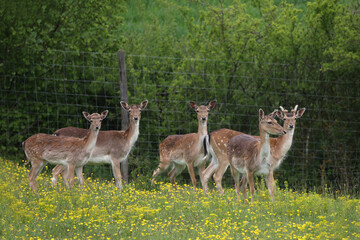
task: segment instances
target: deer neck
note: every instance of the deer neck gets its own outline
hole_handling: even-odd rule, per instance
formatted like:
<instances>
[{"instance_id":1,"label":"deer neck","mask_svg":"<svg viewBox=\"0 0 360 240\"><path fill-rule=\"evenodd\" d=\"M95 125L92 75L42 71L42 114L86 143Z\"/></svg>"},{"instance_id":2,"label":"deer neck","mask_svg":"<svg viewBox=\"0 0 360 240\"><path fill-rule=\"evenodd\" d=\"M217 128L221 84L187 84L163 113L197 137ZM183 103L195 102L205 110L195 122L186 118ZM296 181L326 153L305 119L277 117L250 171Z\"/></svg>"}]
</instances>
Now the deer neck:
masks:
<instances>
[{"instance_id":1,"label":"deer neck","mask_svg":"<svg viewBox=\"0 0 360 240\"><path fill-rule=\"evenodd\" d=\"M288 132L284 135L278 137L277 140L276 145L273 151L273 154L272 154L275 160L280 160L286 155L290 148L292 144L294 132L295 128L286 131Z\"/></svg>"},{"instance_id":2,"label":"deer neck","mask_svg":"<svg viewBox=\"0 0 360 240\"><path fill-rule=\"evenodd\" d=\"M270 154L270 145L269 134L265 131L260 128L260 142L258 146L259 157L260 157L262 162L266 161L267 162L269 158Z\"/></svg>"},{"instance_id":3,"label":"deer neck","mask_svg":"<svg viewBox=\"0 0 360 240\"><path fill-rule=\"evenodd\" d=\"M85 138L84 137L85 147L86 151L91 154L96 144L99 131L100 130L95 130L94 128L90 127L90 130Z\"/></svg>"},{"instance_id":4,"label":"deer neck","mask_svg":"<svg viewBox=\"0 0 360 240\"><path fill-rule=\"evenodd\" d=\"M130 119L130 124L128 128L125 132L126 138L130 148L134 145L138 138L139 132L139 121L135 122L131 120Z\"/></svg>"},{"instance_id":5,"label":"deer neck","mask_svg":"<svg viewBox=\"0 0 360 240\"><path fill-rule=\"evenodd\" d=\"M207 121L204 122L200 120L198 122L198 131L197 133L199 137L199 141L201 141L201 143L207 134L208 134L207 129Z\"/></svg>"}]
</instances>

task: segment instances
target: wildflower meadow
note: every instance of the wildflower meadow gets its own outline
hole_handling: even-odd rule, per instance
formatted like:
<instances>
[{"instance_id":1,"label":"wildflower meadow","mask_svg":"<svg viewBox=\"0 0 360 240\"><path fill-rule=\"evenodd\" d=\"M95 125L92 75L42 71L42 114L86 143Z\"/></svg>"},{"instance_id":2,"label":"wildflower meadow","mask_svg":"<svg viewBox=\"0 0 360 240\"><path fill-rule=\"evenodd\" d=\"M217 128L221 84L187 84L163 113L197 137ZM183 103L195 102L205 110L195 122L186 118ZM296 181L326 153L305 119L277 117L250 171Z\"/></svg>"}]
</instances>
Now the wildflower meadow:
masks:
<instances>
[{"instance_id":1,"label":"wildflower meadow","mask_svg":"<svg viewBox=\"0 0 360 240\"><path fill-rule=\"evenodd\" d=\"M188 185L179 185L176 191L169 182L158 182L151 187L149 181L137 180L126 185L122 191L116 188L114 183L87 177L84 189L77 184L68 190L60 180L56 188L52 188L50 171L44 171L38 178L39 193L31 192L27 178L28 168L23 164L17 164L12 161L0 159L2 166L0 173L0 239L7 239L360 239L360 200L347 196L334 198L331 194L320 195L312 192L305 193L293 191L289 189L277 189L275 202L272 202L263 183L258 183L254 204L237 203L234 188L227 188L223 197L214 188L205 196L200 188L195 191Z\"/></svg>"}]
</instances>

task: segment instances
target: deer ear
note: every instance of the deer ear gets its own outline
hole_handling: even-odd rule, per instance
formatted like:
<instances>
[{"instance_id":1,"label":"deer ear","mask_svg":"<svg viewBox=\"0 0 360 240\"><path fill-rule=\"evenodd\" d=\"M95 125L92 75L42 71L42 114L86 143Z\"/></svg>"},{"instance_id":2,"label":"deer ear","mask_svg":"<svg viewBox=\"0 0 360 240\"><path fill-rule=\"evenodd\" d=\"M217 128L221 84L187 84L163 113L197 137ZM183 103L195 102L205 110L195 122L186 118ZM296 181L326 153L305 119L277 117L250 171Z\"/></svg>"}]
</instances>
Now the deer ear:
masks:
<instances>
[{"instance_id":1,"label":"deer ear","mask_svg":"<svg viewBox=\"0 0 360 240\"><path fill-rule=\"evenodd\" d=\"M141 105L141 109L147 108L146 107L148 103L148 100L143 100L145 101L141 102L140 107Z\"/></svg>"},{"instance_id":2,"label":"deer ear","mask_svg":"<svg viewBox=\"0 0 360 240\"><path fill-rule=\"evenodd\" d=\"M108 110L106 110L101 113L101 118L104 119L106 118L108 114Z\"/></svg>"},{"instance_id":3,"label":"deer ear","mask_svg":"<svg viewBox=\"0 0 360 240\"><path fill-rule=\"evenodd\" d=\"M284 120L284 116L283 112L278 110L276 113L276 115L279 119Z\"/></svg>"},{"instance_id":4,"label":"deer ear","mask_svg":"<svg viewBox=\"0 0 360 240\"><path fill-rule=\"evenodd\" d=\"M190 102L190 106L194 109L196 109L197 106L195 102L191 101Z\"/></svg>"},{"instance_id":5,"label":"deer ear","mask_svg":"<svg viewBox=\"0 0 360 240\"><path fill-rule=\"evenodd\" d=\"M296 114L296 118L301 118L304 112L305 112L305 108L301 108L303 109L298 110Z\"/></svg>"},{"instance_id":6,"label":"deer ear","mask_svg":"<svg viewBox=\"0 0 360 240\"><path fill-rule=\"evenodd\" d=\"M268 115L269 116L273 118L275 118L276 115L279 110L275 109L273 112Z\"/></svg>"},{"instance_id":7,"label":"deer ear","mask_svg":"<svg viewBox=\"0 0 360 240\"><path fill-rule=\"evenodd\" d=\"M129 106L128 103L124 102L126 101L121 101L120 103L123 109L127 110L128 111L129 110Z\"/></svg>"},{"instance_id":8,"label":"deer ear","mask_svg":"<svg viewBox=\"0 0 360 240\"><path fill-rule=\"evenodd\" d=\"M87 112L83 111L82 113L85 118L89 121L91 121L90 116L91 115Z\"/></svg>"},{"instance_id":9,"label":"deer ear","mask_svg":"<svg viewBox=\"0 0 360 240\"><path fill-rule=\"evenodd\" d=\"M208 106L210 108L208 109L213 109L215 107L216 101L217 100L214 100L210 102Z\"/></svg>"},{"instance_id":10,"label":"deer ear","mask_svg":"<svg viewBox=\"0 0 360 240\"><path fill-rule=\"evenodd\" d=\"M264 119L265 114L263 110L261 109L259 109L259 119L260 121Z\"/></svg>"}]
</instances>

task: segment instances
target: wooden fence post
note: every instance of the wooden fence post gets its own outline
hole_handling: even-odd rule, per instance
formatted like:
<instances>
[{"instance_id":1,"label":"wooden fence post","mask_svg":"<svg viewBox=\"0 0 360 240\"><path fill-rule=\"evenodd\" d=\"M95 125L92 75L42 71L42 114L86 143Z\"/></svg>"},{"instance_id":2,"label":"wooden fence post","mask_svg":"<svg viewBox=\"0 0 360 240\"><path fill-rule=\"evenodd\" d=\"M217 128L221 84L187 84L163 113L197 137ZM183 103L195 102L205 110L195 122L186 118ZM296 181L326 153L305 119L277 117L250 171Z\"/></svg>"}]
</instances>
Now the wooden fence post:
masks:
<instances>
[{"instance_id":1,"label":"wooden fence post","mask_svg":"<svg viewBox=\"0 0 360 240\"><path fill-rule=\"evenodd\" d=\"M120 79L120 89L121 101L124 101L128 103L128 97L127 93L128 89L127 83L126 72L125 51L119 49L118 54L119 71ZM121 163L121 167L122 177L125 182L128 182L128 159L127 159ZM128 127L128 112L122 108L120 109L122 109L121 116L122 116L121 129L125 131Z\"/></svg>"}]
</instances>

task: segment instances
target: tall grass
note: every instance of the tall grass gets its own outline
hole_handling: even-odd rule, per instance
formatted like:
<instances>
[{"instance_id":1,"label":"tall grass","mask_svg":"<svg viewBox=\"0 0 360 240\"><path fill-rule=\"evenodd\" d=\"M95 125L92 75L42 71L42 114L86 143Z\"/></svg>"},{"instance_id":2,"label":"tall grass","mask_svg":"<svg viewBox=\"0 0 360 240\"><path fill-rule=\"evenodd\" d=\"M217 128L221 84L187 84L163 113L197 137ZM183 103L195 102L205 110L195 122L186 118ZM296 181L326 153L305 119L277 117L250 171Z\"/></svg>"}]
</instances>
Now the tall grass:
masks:
<instances>
[{"instance_id":1,"label":"tall grass","mask_svg":"<svg viewBox=\"0 0 360 240\"><path fill-rule=\"evenodd\" d=\"M99 181L91 178L87 179L85 188L81 189L77 184L71 189L66 189L61 182L55 189L51 187L51 176L47 174L41 174L38 179L39 193L31 192L27 179L28 169L22 165L18 165L11 161L0 159L2 167L0 171L0 186L1 190L0 199L0 238L5 239L149 239L360 239L360 200L350 198L345 196L335 199L313 193L300 193L289 190L277 190L275 203L271 201L263 184L259 185L255 197L255 203L251 205L237 203L234 190L228 188L223 197L214 191L205 196L201 190L193 191L191 186L181 184L176 192L169 183L158 183L152 187L146 182L134 182L127 185L121 193L112 182Z\"/></svg>"}]
</instances>

